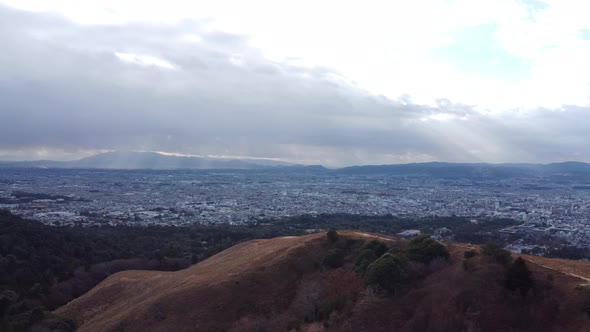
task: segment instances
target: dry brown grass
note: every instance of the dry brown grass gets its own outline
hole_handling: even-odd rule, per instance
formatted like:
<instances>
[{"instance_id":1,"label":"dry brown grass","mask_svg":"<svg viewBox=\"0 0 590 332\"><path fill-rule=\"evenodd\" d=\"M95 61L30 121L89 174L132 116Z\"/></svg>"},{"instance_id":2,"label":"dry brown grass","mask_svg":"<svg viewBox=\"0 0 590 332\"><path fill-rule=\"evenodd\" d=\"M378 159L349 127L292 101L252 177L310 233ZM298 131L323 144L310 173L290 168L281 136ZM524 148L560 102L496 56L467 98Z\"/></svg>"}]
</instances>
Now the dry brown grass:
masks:
<instances>
[{"instance_id":1,"label":"dry brown grass","mask_svg":"<svg viewBox=\"0 0 590 332\"><path fill-rule=\"evenodd\" d=\"M81 324L80 331L117 331L121 330L138 331L210 331L226 329L243 314L265 312L271 313L276 308L288 305L292 296L289 291L294 282L303 274L314 269L314 263L321 261L321 246L324 242L325 234L316 234L298 238L281 238L251 241L237 245L187 269L175 272L133 271L120 272L109 277L86 294L58 309L57 313L74 318ZM277 298L275 294L283 294L283 298Z\"/></svg>"},{"instance_id":2,"label":"dry brown grass","mask_svg":"<svg viewBox=\"0 0 590 332\"><path fill-rule=\"evenodd\" d=\"M468 323L474 326L483 322L493 325L496 317L503 317L504 321L498 321L498 326L509 326L515 309L520 305L517 299L504 299L499 285L493 286L501 280L501 266L483 264L475 273L464 272L461 266L464 251L479 248L460 243L447 244L451 257L450 264L433 269L432 273L403 294L390 298L383 298L362 289L356 278L345 271L322 271L320 264L329 246L324 232L300 237L285 237L266 240L254 240L237 245L187 269L175 272L127 271L112 275L86 294L57 310L58 314L75 318L81 325L79 331L249 331L263 325L267 330L284 330L308 311L310 295L320 297L333 297L341 288L345 293L351 284L356 289L347 296L355 300L348 301L342 312L336 312L329 318L330 330L355 331L419 330L425 321L430 321L429 330L446 331ZM580 305L581 293L574 290L578 284L585 283L581 278L590 278L590 263L528 256L524 255L537 279L554 274L553 298L526 315L544 320L555 302L572 313L554 322L563 324L562 331L579 330L590 323L576 308ZM366 240L377 239L386 243L403 247L407 241L385 236L348 231L338 232L340 236ZM323 325L316 322L303 323L300 327L302 331L323 331ZM483 300L490 302L490 308L473 309ZM514 301L507 307L502 307L507 301ZM480 326L472 330L488 331Z\"/></svg>"}]
</instances>

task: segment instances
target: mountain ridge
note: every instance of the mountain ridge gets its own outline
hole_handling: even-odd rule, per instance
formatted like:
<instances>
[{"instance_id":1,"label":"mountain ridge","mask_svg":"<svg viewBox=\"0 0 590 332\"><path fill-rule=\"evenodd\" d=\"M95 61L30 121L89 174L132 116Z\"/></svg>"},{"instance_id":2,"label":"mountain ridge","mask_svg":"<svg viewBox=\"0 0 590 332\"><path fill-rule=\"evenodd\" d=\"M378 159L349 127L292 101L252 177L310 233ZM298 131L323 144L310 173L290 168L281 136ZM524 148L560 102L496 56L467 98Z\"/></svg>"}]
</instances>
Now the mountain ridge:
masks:
<instances>
[{"instance_id":1,"label":"mountain ridge","mask_svg":"<svg viewBox=\"0 0 590 332\"><path fill-rule=\"evenodd\" d=\"M571 161L545 164L537 163L468 163L434 162L399 164L368 165L350 166L332 169L319 165L303 165L273 160L209 158L199 157L166 155L154 152L120 152L115 151L100 154L78 160L64 162L47 160L41 161L0 162L0 168L29 168L74 169L153 170L234 170L271 171L309 173L340 175L359 175L428 176L440 178L475 178L473 179L554 176L579 176L590 177L590 163Z\"/></svg>"},{"instance_id":2,"label":"mountain ridge","mask_svg":"<svg viewBox=\"0 0 590 332\"><path fill-rule=\"evenodd\" d=\"M49 160L29 161L0 162L0 167L27 168L69 168L92 169L120 169L124 170L143 169L168 170L181 169L259 169L295 165L290 163L263 159L241 159L183 156L167 155L155 152L139 152L114 151L103 153L73 161L53 161Z\"/></svg>"}]
</instances>

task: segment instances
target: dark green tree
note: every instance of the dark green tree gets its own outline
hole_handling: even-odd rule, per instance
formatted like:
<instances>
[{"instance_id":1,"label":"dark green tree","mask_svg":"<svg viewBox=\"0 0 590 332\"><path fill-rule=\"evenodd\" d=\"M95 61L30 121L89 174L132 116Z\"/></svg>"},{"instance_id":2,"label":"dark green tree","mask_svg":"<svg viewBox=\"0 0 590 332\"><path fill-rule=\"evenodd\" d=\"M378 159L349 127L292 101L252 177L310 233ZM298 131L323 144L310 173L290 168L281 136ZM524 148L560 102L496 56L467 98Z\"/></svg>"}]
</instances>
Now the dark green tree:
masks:
<instances>
[{"instance_id":1,"label":"dark green tree","mask_svg":"<svg viewBox=\"0 0 590 332\"><path fill-rule=\"evenodd\" d=\"M355 272L362 274L365 273L369 265L375 261L378 257L373 250L369 249L365 249L355 258L354 267Z\"/></svg>"},{"instance_id":2,"label":"dark green tree","mask_svg":"<svg viewBox=\"0 0 590 332\"><path fill-rule=\"evenodd\" d=\"M427 264L436 258L441 258L447 260L449 259L449 254L445 246L431 238L431 237L427 235L423 235L413 239L409 244L406 251L409 259L415 261Z\"/></svg>"},{"instance_id":3,"label":"dark green tree","mask_svg":"<svg viewBox=\"0 0 590 332\"><path fill-rule=\"evenodd\" d=\"M369 250L373 251L376 256L379 257L385 253L388 249L386 245L382 242L377 240L371 240L369 241L365 241L365 242L361 248L361 250L365 250L369 249Z\"/></svg>"},{"instance_id":4,"label":"dark green tree","mask_svg":"<svg viewBox=\"0 0 590 332\"><path fill-rule=\"evenodd\" d=\"M338 235L336 231L337 230L331 229L327 232L327 236L328 240L332 243L335 243L338 239Z\"/></svg>"},{"instance_id":5,"label":"dark green tree","mask_svg":"<svg viewBox=\"0 0 590 332\"><path fill-rule=\"evenodd\" d=\"M385 254L368 266L366 275L367 285L378 286L391 294L396 292L408 282L408 271L407 273L408 260L406 256L402 254L395 255Z\"/></svg>"},{"instance_id":6,"label":"dark green tree","mask_svg":"<svg viewBox=\"0 0 590 332\"><path fill-rule=\"evenodd\" d=\"M523 297L527 295L528 291L534 286L534 280L531 272L528 268L525 261L519 256L511 265L507 270L504 284L506 288L512 291L519 291Z\"/></svg>"}]
</instances>

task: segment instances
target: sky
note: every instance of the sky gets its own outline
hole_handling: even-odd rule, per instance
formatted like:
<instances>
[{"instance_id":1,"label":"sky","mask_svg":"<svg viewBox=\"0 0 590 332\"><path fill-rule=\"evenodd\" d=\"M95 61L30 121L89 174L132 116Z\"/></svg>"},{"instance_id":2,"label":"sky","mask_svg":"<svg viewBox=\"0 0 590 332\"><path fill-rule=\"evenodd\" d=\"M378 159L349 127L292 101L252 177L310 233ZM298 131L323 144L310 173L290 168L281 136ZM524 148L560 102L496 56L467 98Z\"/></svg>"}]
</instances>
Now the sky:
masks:
<instances>
[{"instance_id":1,"label":"sky","mask_svg":"<svg viewBox=\"0 0 590 332\"><path fill-rule=\"evenodd\" d=\"M233 158L265 158L333 167L352 165L438 161L461 162L557 162L573 160L590 162L590 95L590 3L585 1L557 0L482 1L478 0L350 1L287 1L265 0L238 1L34 0L0 0L0 160L71 160L111 150L156 151L176 154Z\"/></svg>"}]
</instances>

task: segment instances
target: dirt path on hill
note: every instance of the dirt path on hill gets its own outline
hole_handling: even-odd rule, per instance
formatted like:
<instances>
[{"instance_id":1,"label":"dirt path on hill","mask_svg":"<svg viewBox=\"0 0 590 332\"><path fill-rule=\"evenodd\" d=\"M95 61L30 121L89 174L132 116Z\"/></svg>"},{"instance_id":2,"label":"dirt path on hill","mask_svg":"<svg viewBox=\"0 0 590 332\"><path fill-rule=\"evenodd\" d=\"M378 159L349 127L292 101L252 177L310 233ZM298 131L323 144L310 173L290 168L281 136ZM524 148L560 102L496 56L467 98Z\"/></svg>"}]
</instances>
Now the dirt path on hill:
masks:
<instances>
[{"instance_id":1,"label":"dirt path on hill","mask_svg":"<svg viewBox=\"0 0 590 332\"><path fill-rule=\"evenodd\" d=\"M381 236L377 234L372 234L361 232L351 232L354 234L359 235L363 237L368 237L381 239L387 241L395 241L394 239L386 237Z\"/></svg>"},{"instance_id":2,"label":"dirt path on hill","mask_svg":"<svg viewBox=\"0 0 590 332\"><path fill-rule=\"evenodd\" d=\"M536 257L524 256L520 256L529 262L536 265L549 270L553 271L585 281L577 286L586 287L590 286L590 278L582 275L572 272L566 270L576 270L569 265L563 265L559 266L560 268L548 265L541 262L542 258Z\"/></svg>"}]
</instances>

